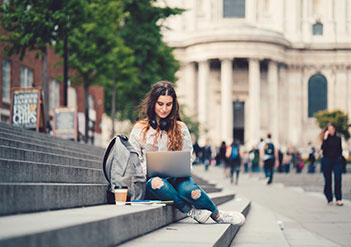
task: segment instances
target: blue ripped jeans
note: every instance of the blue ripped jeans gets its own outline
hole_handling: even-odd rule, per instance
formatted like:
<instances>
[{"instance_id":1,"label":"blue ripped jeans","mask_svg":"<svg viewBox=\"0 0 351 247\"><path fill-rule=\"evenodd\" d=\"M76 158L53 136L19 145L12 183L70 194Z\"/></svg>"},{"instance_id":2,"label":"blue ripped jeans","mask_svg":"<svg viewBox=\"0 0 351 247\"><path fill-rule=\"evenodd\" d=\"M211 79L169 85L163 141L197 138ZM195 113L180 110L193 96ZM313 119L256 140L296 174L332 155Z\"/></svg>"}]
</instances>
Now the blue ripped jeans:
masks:
<instances>
[{"instance_id":1,"label":"blue ripped jeans","mask_svg":"<svg viewBox=\"0 0 351 247\"><path fill-rule=\"evenodd\" d=\"M205 209L212 212L211 216L214 220L219 211L216 206L208 196L194 181L192 177L180 178L165 178L153 177L148 180L146 184L146 193L145 198L152 200L173 200L174 202L173 206L180 210L181 212L186 213L191 210L192 206L198 209ZM161 179L160 187L154 185L152 189L152 179ZM197 190L201 191L200 197L194 199L192 196L192 192ZM156 181L153 182L157 185Z\"/></svg>"}]
</instances>

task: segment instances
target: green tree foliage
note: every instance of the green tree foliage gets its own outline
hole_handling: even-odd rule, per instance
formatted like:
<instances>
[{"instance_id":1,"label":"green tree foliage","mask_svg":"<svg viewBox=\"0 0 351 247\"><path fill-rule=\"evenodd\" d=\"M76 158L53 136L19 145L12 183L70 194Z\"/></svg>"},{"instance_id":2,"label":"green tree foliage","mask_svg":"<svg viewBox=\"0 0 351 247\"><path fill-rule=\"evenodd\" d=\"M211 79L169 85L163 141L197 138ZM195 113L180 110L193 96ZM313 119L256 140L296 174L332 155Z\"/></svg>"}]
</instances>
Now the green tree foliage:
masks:
<instances>
[{"instance_id":1,"label":"green tree foliage","mask_svg":"<svg viewBox=\"0 0 351 247\"><path fill-rule=\"evenodd\" d=\"M0 7L2 28L8 31L8 35L1 37L2 41L10 43L4 50L10 55L18 53L22 59L27 50L38 50L37 56L41 52L46 52L47 46L62 39L62 35L66 32L70 30L75 26L80 24L82 19L82 11L84 0L63 0L59 1L53 0L41 0L37 1L33 0L12 0Z\"/></svg>"},{"instance_id":2,"label":"green tree foliage","mask_svg":"<svg viewBox=\"0 0 351 247\"><path fill-rule=\"evenodd\" d=\"M12 45L7 48L10 55L16 53L23 57L27 49L40 51L46 54L46 45L54 45L58 53L62 55L64 37L68 36L69 61L70 67L76 72L72 82L83 84L85 91L85 97L87 101L89 85L99 84L104 86L106 95L105 108L108 113L112 113L113 104L109 99L113 96L112 91L116 92L114 103L121 119L135 120L136 107L154 82L162 80L176 81L175 74L179 66L172 53L172 49L163 42L161 33L162 21L169 16L179 14L182 10L167 7L163 8L157 7L154 0L63 0L59 1L51 0L11 0L9 5L1 8L2 14L1 19L3 27L9 31L9 35L1 38ZM89 120L88 110L86 107L86 116Z\"/></svg>"},{"instance_id":3,"label":"green tree foliage","mask_svg":"<svg viewBox=\"0 0 351 247\"><path fill-rule=\"evenodd\" d=\"M63 0L59 1L53 0L12 0L0 6L2 28L8 32L6 36L1 36L1 40L8 43L4 50L5 54L9 56L15 54L19 54L22 60L27 50L33 50L37 51L36 57L42 56L43 74L42 76L43 80L42 84L44 92L44 114L46 119L48 119L48 91L47 68L47 46L59 41L63 36L66 33L75 26L80 24L82 19L81 16L84 0Z\"/></svg>"},{"instance_id":4,"label":"green tree foliage","mask_svg":"<svg viewBox=\"0 0 351 247\"><path fill-rule=\"evenodd\" d=\"M115 84L117 89L123 88L130 83L134 85L138 85L135 68L133 66L134 59L132 50L125 46L122 38L118 36L119 28L124 16L123 11L123 2L114 0L97 0L89 2L87 1L84 8L85 12L84 23L72 30L68 38L68 48L70 52L69 62L71 68L75 69L77 73L74 79L75 83L83 84L85 95L85 102L87 102L89 86L93 84L103 85L106 92L111 92ZM87 103L85 112L86 118L86 137L88 132L88 126L89 116L88 105ZM62 41L59 45L62 47ZM107 94L108 98L111 95Z\"/></svg>"},{"instance_id":5,"label":"green tree foliage","mask_svg":"<svg viewBox=\"0 0 351 247\"><path fill-rule=\"evenodd\" d=\"M314 114L314 116L316 119L320 128L323 129L329 124L327 123L332 123L335 127L337 132L343 136L347 141L350 137L349 129L350 125L348 122L348 115L339 110L335 110L333 111L320 111Z\"/></svg>"},{"instance_id":6,"label":"green tree foliage","mask_svg":"<svg viewBox=\"0 0 351 247\"><path fill-rule=\"evenodd\" d=\"M119 34L123 39L126 45L134 51L135 60L133 65L138 68L137 77L140 82L139 84L134 84L130 83L124 90L117 90L117 109L120 113L121 118L134 120L136 115L136 109L141 100L150 89L152 84L160 80L168 80L172 82L176 81L175 74L179 67L178 63L175 59L172 53L172 48L168 47L162 40L160 21L170 16L181 13L182 9L175 9L167 7L163 8L157 7L154 0L124 0L125 12L129 14L124 18L124 25Z\"/></svg>"}]
</instances>

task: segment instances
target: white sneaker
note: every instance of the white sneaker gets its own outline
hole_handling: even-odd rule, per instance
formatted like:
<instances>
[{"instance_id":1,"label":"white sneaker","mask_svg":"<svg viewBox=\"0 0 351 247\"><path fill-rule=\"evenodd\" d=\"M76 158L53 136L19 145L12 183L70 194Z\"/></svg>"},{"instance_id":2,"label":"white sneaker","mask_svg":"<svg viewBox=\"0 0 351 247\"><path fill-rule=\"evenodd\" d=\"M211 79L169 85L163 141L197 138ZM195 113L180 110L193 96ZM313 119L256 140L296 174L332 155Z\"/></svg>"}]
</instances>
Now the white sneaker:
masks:
<instances>
[{"instance_id":1,"label":"white sneaker","mask_svg":"<svg viewBox=\"0 0 351 247\"><path fill-rule=\"evenodd\" d=\"M216 221L217 223L226 224L238 225L240 226L244 224L245 222L245 216L242 214L238 212L230 211L219 211L220 216L219 217Z\"/></svg>"},{"instance_id":2,"label":"white sneaker","mask_svg":"<svg viewBox=\"0 0 351 247\"><path fill-rule=\"evenodd\" d=\"M195 220L199 223L206 223L210 216L211 216L212 212L207 210L204 210L193 208L187 213L187 215Z\"/></svg>"}]
</instances>

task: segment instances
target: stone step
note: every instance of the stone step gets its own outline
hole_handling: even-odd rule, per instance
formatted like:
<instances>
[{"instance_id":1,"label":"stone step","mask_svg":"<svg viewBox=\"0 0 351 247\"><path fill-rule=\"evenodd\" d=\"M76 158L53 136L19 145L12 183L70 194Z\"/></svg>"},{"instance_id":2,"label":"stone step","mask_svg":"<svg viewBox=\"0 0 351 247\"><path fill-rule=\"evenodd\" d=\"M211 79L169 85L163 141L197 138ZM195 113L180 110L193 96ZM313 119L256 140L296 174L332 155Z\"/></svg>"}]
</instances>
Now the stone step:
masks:
<instances>
[{"instance_id":1,"label":"stone step","mask_svg":"<svg viewBox=\"0 0 351 247\"><path fill-rule=\"evenodd\" d=\"M28 143L33 144L37 144L54 148L58 148L77 152L86 153L100 157L104 154L104 150L100 148L97 148L89 146L85 145L80 143L76 143L72 141L68 141L64 143L58 142L55 140L59 138L57 138L54 140L46 140L38 139L34 137L28 137L24 135L19 135L18 133L10 132L3 132L5 131L0 129L0 139L4 138L5 139L9 139Z\"/></svg>"},{"instance_id":2,"label":"stone step","mask_svg":"<svg viewBox=\"0 0 351 247\"><path fill-rule=\"evenodd\" d=\"M30 138L33 140L50 142L61 143L59 144L74 146L80 149L85 150L89 150L92 152L98 150L98 152L103 152L104 148L94 146L89 144L81 143L76 142L64 139L58 137L52 136L48 134L32 131L2 123L0 123L0 132L10 133L14 135Z\"/></svg>"},{"instance_id":3,"label":"stone step","mask_svg":"<svg viewBox=\"0 0 351 247\"><path fill-rule=\"evenodd\" d=\"M104 181L101 183L96 183L99 181L94 181L93 183L89 183L90 180L84 181L80 180L80 183L74 183L71 181L66 181L61 183L55 182L23 182L19 177L18 182L10 181L4 181L0 183L0 201L5 203L0 203L0 215L5 215L39 211L77 207L84 206L103 204L107 203L106 194L108 186L107 182L103 180L102 173L101 171L100 174L99 179ZM43 165L39 165L39 170L33 170L34 171L28 173L38 180L42 177L46 180L51 177L55 180L55 171L59 177L62 173L62 180L76 179L78 172L83 172L87 176L94 171L88 169L84 170L78 170L73 167L60 167L51 165L47 165L45 169L51 173L50 175L46 175ZM16 166L21 163L12 163L8 161L7 164L10 166ZM209 190L205 187L203 189L208 193L214 190ZM27 176L23 174L19 174L22 176ZM9 174L8 170L5 174ZM16 180L14 179L7 179L10 180ZM34 174L36 172L40 174ZM66 174L72 172L72 174Z\"/></svg>"},{"instance_id":4,"label":"stone step","mask_svg":"<svg viewBox=\"0 0 351 247\"><path fill-rule=\"evenodd\" d=\"M219 188L209 185L199 185L200 187L208 193L221 192L222 190L223 189Z\"/></svg>"},{"instance_id":5,"label":"stone step","mask_svg":"<svg viewBox=\"0 0 351 247\"><path fill-rule=\"evenodd\" d=\"M41 183L98 183L102 184L107 182L104 176L102 169L93 168L77 167L70 166L66 165L58 165L39 162L26 161L20 160L10 160L0 159L0 182L13 183L27 183L25 182L34 183L38 182Z\"/></svg>"},{"instance_id":6,"label":"stone step","mask_svg":"<svg viewBox=\"0 0 351 247\"><path fill-rule=\"evenodd\" d=\"M127 206L102 205L82 208L61 210L0 217L0 226L6 226L1 228L0 235L0 246L5 246L9 247L16 246L37 247L48 246L53 247L86 246L84 247L97 246L101 247L108 246L113 246L137 237L160 228L185 217L185 215L171 206ZM209 195L216 204L220 204L233 199L234 194L217 193Z\"/></svg>"},{"instance_id":7,"label":"stone step","mask_svg":"<svg viewBox=\"0 0 351 247\"><path fill-rule=\"evenodd\" d=\"M257 203L253 202L251 205L250 213L247 218L245 224L241 227L240 231L237 235L233 241L230 246L240 247L253 246L263 246L282 247L286 247L290 246L284 236L284 233L281 229L278 221L280 220L273 212ZM281 226L284 227L284 223L283 221Z\"/></svg>"},{"instance_id":8,"label":"stone step","mask_svg":"<svg viewBox=\"0 0 351 247\"><path fill-rule=\"evenodd\" d=\"M93 205L106 204L107 202L106 196L107 186L106 184L84 184L52 183L0 183L0 201L2 202L0 205L0 215L5 215L23 213L40 211L58 209L69 208Z\"/></svg>"},{"instance_id":9,"label":"stone step","mask_svg":"<svg viewBox=\"0 0 351 247\"><path fill-rule=\"evenodd\" d=\"M198 224L192 218L187 218L164 227L155 231L130 241L126 242L120 246L128 246L134 247L141 246L145 247L152 246L226 246L228 247L240 227L228 224L217 224L211 219L205 224ZM224 210L229 210L242 212L246 216L250 209L250 201L240 198L240 199L232 200L220 206L219 209Z\"/></svg>"},{"instance_id":10,"label":"stone step","mask_svg":"<svg viewBox=\"0 0 351 247\"><path fill-rule=\"evenodd\" d=\"M215 183L211 183L208 181L207 181L200 177L193 174L192 175L192 176L195 182L199 185L204 185L211 186L215 187L216 185Z\"/></svg>"},{"instance_id":11,"label":"stone step","mask_svg":"<svg viewBox=\"0 0 351 247\"><path fill-rule=\"evenodd\" d=\"M0 146L0 159L9 160L21 160L26 161L39 162L53 164L57 164L78 167L85 167L101 169L102 165L102 161L96 161L88 159L78 158L67 156L54 154L50 154L43 152L36 151L9 147L4 146Z\"/></svg>"},{"instance_id":12,"label":"stone step","mask_svg":"<svg viewBox=\"0 0 351 247\"><path fill-rule=\"evenodd\" d=\"M15 140L4 138L0 138L0 145L14 148L18 148L23 149L36 151L53 154L63 155L72 157L81 158L98 161L102 160L102 156L93 155L89 153L85 152L85 153L68 149L64 149L60 147L54 147L46 145L36 143L32 143Z\"/></svg>"}]
</instances>

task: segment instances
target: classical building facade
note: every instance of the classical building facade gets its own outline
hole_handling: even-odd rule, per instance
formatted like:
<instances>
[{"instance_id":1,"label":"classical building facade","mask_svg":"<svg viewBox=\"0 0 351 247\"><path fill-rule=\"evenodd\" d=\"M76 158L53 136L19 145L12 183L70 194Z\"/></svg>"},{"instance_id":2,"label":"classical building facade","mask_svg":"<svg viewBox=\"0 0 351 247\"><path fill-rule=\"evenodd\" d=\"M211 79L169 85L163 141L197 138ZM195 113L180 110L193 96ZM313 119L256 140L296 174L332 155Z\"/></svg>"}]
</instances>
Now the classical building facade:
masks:
<instances>
[{"instance_id":1,"label":"classical building facade","mask_svg":"<svg viewBox=\"0 0 351 247\"><path fill-rule=\"evenodd\" d=\"M166 27L163 31L165 41L175 49L175 56L181 63L177 84L180 101L189 115L193 115L201 123L201 139L210 138L213 145L218 145L222 140L231 141L234 135L247 145L256 143L270 131L275 141L283 145L305 146L310 141L317 145L319 129L312 115L318 111L339 109L351 115L351 80L351 0L186 0L182 1L158 1L159 5L186 9L182 15L169 18L162 24Z\"/></svg>"}]
</instances>

